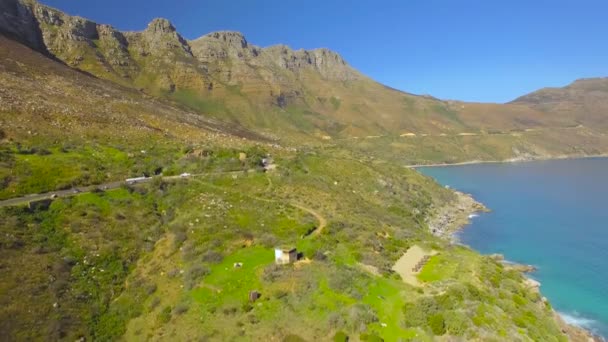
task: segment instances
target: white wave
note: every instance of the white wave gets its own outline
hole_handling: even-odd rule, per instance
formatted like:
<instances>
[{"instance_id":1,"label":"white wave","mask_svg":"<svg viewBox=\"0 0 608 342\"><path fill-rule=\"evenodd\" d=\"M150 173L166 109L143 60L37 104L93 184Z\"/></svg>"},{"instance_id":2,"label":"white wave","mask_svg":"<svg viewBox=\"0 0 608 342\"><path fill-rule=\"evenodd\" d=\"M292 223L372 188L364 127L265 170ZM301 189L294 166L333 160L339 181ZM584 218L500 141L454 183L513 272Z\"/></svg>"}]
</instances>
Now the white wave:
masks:
<instances>
[{"instance_id":1,"label":"white wave","mask_svg":"<svg viewBox=\"0 0 608 342\"><path fill-rule=\"evenodd\" d=\"M471 214L469 215L468 216L469 219L475 218L479 216L478 214Z\"/></svg>"},{"instance_id":2,"label":"white wave","mask_svg":"<svg viewBox=\"0 0 608 342\"><path fill-rule=\"evenodd\" d=\"M568 313L558 312L564 321L569 324L593 331L598 321L581 316L578 312L574 311L573 313Z\"/></svg>"}]
</instances>

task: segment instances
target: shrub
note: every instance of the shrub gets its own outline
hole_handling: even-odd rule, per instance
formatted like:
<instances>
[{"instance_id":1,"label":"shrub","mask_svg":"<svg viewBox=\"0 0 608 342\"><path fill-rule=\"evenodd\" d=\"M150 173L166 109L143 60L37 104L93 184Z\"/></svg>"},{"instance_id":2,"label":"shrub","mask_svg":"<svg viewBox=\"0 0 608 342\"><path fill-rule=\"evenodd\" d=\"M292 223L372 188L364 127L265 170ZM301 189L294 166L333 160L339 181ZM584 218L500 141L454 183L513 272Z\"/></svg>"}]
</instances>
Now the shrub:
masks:
<instances>
[{"instance_id":1,"label":"shrub","mask_svg":"<svg viewBox=\"0 0 608 342\"><path fill-rule=\"evenodd\" d=\"M154 310L160 303L160 299L158 297L154 297L151 302L149 308L149 310L150 312Z\"/></svg>"},{"instance_id":2,"label":"shrub","mask_svg":"<svg viewBox=\"0 0 608 342\"><path fill-rule=\"evenodd\" d=\"M362 334L360 335L360 339L361 341L376 342L380 342L384 341L382 338L374 334Z\"/></svg>"},{"instance_id":3,"label":"shrub","mask_svg":"<svg viewBox=\"0 0 608 342\"><path fill-rule=\"evenodd\" d=\"M157 317L157 318L159 322L164 324L169 322L171 318L171 313L172 309L171 306L167 306L165 307L164 307Z\"/></svg>"},{"instance_id":4,"label":"shrub","mask_svg":"<svg viewBox=\"0 0 608 342\"><path fill-rule=\"evenodd\" d=\"M181 247L184 241L185 242L187 240L187 236L185 232L181 231L179 231L174 234L173 246L175 250Z\"/></svg>"},{"instance_id":5,"label":"shrub","mask_svg":"<svg viewBox=\"0 0 608 342\"><path fill-rule=\"evenodd\" d=\"M360 332L365 330L368 324L379 321L374 310L370 306L363 304L354 304L349 310L349 322L351 326L352 330L358 331Z\"/></svg>"},{"instance_id":6,"label":"shrub","mask_svg":"<svg viewBox=\"0 0 608 342\"><path fill-rule=\"evenodd\" d=\"M334 336L333 341L336 342L348 342L349 340L349 338L347 334L342 331L338 331Z\"/></svg>"},{"instance_id":7,"label":"shrub","mask_svg":"<svg viewBox=\"0 0 608 342\"><path fill-rule=\"evenodd\" d=\"M177 305L176 306L173 310L173 313L177 315L179 315L183 314L188 311L189 308L187 304L183 303L181 303Z\"/></svg>"},{"instance_id":8,"label":"shrub","mask_svg":"<svg viewBox=\"0 0 608 342\"><path fill-rule=\"evenodd\" d=\"M462 336L467 330L470 324L468 319L464 313L456 312L453 311L445 315L445 324L446 332L454 336Z\"/></svg>"},{"instance_id":9,"label":"shrub","mask_svg":"<svg viewBox=\"0 0 608 342\"><path fill-rule=\"evenodd\" d=\"M214 264L220 263L223 259L223 255L221 253L214 251L206 251L202 256L202 261Z\"/></svg>"},{"instance_id":10,"label":"shrub","mask_svg":"<svg viewBox=\"0 0 608 342\"><path fill-rule=\"evenodd\" d=\"M439 313L433 315L428 318L428 324L432 332L436 335L440 336L445 334L446 332L445 321L443 314Z\"/></svg>"},{"instance_id":11,"label":"shrub","mask_svg":"<svg viewBox=\"0 0 608 342\"><path fill-rule=\"evenodd\" d=\"M208 268L201 265L194 265L186 271L184 275L184 279L185 287L189 290L193 288L199 283L201 278L209 274L211 272Z\"/></svg>"},{"instance_id":12,"label":"shrub","mask_svg":"<svg viewBox=\"0 0 608 342\"><path fill-rule=\"evenodd\" d=\"M264 268L263 274L262 276L263 280L269 282L273 282L282 277L286 274L288 268L287 267L283 267L279 265L273 264L270 265Z\"/></svg>"}]
</instances>

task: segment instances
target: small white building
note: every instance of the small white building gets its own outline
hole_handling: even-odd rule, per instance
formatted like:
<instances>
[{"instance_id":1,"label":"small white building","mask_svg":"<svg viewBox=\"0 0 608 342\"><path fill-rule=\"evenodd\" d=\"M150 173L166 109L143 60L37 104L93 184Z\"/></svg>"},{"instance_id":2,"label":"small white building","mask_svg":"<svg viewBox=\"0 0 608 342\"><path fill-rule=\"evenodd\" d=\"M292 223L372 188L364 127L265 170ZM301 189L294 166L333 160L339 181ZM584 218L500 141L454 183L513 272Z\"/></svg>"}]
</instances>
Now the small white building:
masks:
<instances>
[{"instance_id":1,"label":"small white building","mask_svg":"<svg viewBox=\"0 0 608 342\"><path fill-rule=\"evenodd\" d=\"M280 265L293 263L293 262L297 261L297 252L296 248L275 248L275 263Z\"/></svg>"}]
</instances>

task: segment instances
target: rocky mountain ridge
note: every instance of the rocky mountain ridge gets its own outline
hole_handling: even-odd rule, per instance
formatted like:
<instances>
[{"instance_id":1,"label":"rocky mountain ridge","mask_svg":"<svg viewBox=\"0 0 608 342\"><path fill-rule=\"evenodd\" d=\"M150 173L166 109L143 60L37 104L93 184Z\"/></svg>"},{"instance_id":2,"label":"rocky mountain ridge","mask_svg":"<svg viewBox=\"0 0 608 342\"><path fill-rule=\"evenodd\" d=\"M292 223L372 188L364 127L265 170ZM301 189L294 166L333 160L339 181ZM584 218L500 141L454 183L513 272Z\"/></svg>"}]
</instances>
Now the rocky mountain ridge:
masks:
<instances>
[{"instance_id":1,"label":"rocky mountain ridge","mask_svg":"<svg viewBox=\"0 0 608 342\"><path fill-rule=\"evenodd\" d=\"M608 136L602 131L607 127L608 95L602 89L603 80L587 80L561 90L542 90L506 104L468 103L457 101L445 101L429 96L417 96L384 86L355 70L338 54L327 49L294 50L282 44L263 48L252 44L239 32L227 31L213 32L193 40L186 40L167 19L154 19L144 30L136 32L122 32L110 26L67 14L32 0L5 0L0 5L0 32L72 67L96 76L170 101L206 116L239 125L274 138L288 139L297 145L304 141L345 144L362 149L365 153L380 152L387 157L409 155L408 163L454 162L473 160L505 160L513 158L548 158L554 156L599 154L608 152Z\"/></svg>"},{"instance_id":2,"label":"rocky mountain ridge","mask_svg":"<svg viewBox=\"0 0 608 342\"><path fill-rule=\"evenodd\" d=\"M184 58L191 58L187 62L191 65L212 63L230 57L259 66L275 66L296 73L307 68L311 68L329 79L346 80L360 76L338 54L327 49L318 49L310 51L302 50L295 51L283 45L263 49L249 44L243 35L237 32L213 32L192 41L185 40L167 19L158 18L151 21L145 30L138 32L121 32L109 25L99 24L84 18L68 15L60 11L33 1L7 0L0 6L0 30L16 37L27 45L40 51L48 50L51 54L72 66L79 67L87 58L89 53L95 57L91 63L103 68L110 73L115 73L124 78L135 77L139 66L137 62L138 57L145 57L151 55L165 55L169 52ZM135 53L140 56L131 56Z\"/></svg>"}]
</instances>

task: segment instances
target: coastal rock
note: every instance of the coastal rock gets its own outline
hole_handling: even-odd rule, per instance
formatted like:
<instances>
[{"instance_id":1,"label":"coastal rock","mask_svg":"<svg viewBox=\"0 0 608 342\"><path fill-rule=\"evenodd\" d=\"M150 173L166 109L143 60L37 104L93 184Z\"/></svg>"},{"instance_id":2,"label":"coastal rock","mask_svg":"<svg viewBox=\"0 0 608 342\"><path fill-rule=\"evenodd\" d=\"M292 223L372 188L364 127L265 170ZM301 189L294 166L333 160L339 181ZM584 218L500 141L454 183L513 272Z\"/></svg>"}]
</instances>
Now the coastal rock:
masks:
<instances>
[{"instance_id":1,"label":"coastal rock","mask_svg":"<svg viewBox=\"0 0 608 342\"><path fill-rule=\"evenodd\" d=\"M450 238L455 231L460 229L470 222L471 215L477 212L485 212L489 211L484 205L474 200L470 195L455 191L456 199L440 208L435 208L435 212L426 220L430 231L435 235Z\"/></svg>"},{"instance_id":2,"label":"coastal rock","mask_svg":"<svg viewBox=\"0 0 608 342\"><path fill-rule=\"evenodd\" d=\"M535 280L531 278L526 278L525 283L526 286L532 289L538 290L540 288L541 284L540 282Z\"/></svg>"},{"instance_id":3,"label":"coastal rock","mask_svg":"<svg viewBox=\"0 0 608 342\"><path fill-rule=\"evenodd\" d=\"M512 269L518 271L522 273L531 273L537 271L537 267L532 265L519 264L515 264L509 263L510 264L506 264L506 267L510 269Z\"/></svg>"},{"instance_id":4,"label":"coastal rock","mask_svg":"<svg viewBox=\"0 0 608 342\"><path fill-rule=\"evenodd\" d=\"M505 260L504 255L496 253L494 254L489 255L490 258L496 261L503 262Z\"/></svg>"}]
</instances>

